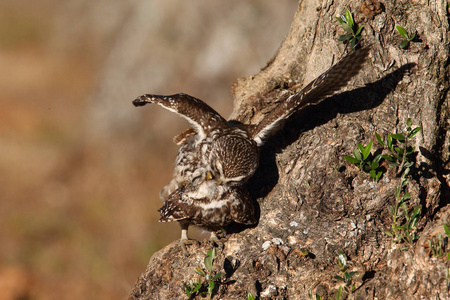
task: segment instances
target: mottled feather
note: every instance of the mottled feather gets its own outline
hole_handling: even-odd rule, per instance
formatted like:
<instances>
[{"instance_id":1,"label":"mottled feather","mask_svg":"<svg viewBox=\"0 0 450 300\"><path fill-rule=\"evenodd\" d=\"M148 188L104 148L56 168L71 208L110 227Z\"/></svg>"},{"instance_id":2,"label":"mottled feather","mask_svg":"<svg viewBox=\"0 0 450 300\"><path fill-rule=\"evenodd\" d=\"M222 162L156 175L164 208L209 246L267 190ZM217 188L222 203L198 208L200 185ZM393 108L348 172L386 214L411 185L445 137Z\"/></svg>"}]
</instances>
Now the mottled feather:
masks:
<instances>
[{"instance_id":1,"label":"mottled feather","mask_svg":"<svg viewBox=\"0 0 450 300\"><path fill-rule=\"evenodd\" d=\"M357 74L361 69L372 47L368 46L349 54L343 58L337 63L308 84L299 92L289 97L282 102L269 113L264 118L259 124L252 129L250 136L257 142L258 146L262 146L269 137L280 128L285 120L295 112L309 105L317 104L324 99L339 90L347 84L349 80Z\"/></svg>"}]
</instances>

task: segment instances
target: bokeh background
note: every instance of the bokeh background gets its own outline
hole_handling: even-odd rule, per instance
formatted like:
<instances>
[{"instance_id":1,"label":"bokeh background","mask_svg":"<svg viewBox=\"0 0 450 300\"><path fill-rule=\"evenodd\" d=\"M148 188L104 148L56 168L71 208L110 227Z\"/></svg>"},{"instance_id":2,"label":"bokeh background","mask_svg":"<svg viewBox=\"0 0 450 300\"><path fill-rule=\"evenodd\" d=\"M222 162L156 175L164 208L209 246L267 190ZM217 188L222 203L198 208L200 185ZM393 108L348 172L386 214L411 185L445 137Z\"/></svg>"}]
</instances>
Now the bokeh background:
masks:
<instances>
[{"instance_id":1,"label":"bokeh background","mask_svg":"<svg viewBox=\"0 0 450 300\"><path fill-rule=\"evenodd\" d=\"M226 0L137 0L133 1L83 0L1 0L0 5L0 169L0 299L125 299L153 253L179 237L179 224L158 224L159 190L170 180L177 149L171 138L189 126L184 120L158 107L134 108L130 102L137 96L145 93L168 94L184 92L204 100L226 117L232 112L231 84L238 78L255 74L273 56L287 34L297 6L297 0Z\"/></svg>"}]
</instances>

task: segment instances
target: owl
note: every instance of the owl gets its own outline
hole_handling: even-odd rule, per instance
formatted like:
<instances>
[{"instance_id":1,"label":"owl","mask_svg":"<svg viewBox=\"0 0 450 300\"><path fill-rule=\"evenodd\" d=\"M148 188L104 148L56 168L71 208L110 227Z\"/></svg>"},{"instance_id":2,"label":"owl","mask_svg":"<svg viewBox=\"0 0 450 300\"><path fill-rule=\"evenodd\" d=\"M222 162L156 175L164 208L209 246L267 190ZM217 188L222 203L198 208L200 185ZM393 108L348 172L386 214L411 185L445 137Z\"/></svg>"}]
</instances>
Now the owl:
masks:
<instances>
[{"instance_id":1,"label":"owl","mask_svg":"<svg viewBox=\"0 0 450 300\"><path fill-rule=\"evenodd\" d=\"M178 94L170 96L151 95L147 94L139 97L133 102L136 106L151 103L158 104L169 110L174 112L187 119L193 127L174 138L175 142L181 146L176 159L173 180L160 192L160 198L164 201L175 190L188 184L198 186L206 180L213 180L217 185L234 186L242 186L255 172L259 163L259 150L255 141L249 137L249 133L245 129L232 125L206 104L202 101L186 94Z\"/></svg>"},{"instance_id":2,"label":"owl","mask_svg":"<svg viewBox=\"0 0 450 300\"><path fill-rule=\"evenodd\" d=\"M218 246L224 247L215 233L219 231L226 234L225 226L234 223L238 223L246 225L252 225L256 223L254 202L247 190L243 187L237 186L219 185L213 180L207 180L197 186L193 185L187 185L177 189L166 198L163 206L159 211L161 215L161 222L179 221L182 230L180 243L185 256L190 256L185 246L194 242L188 238L188 227L191 225L196 225L206 229L210 232L210 241Z\"/></svg>"},{"instance_id":3,"label":"owl","mask_svg":"<svg viewBox=\"0 0 450 300\"><path fill-rule=\"evenodd\" d=\"M259 165L259 151L269 137L282 127L284 121L297 111L309 105L316 104L341 88L360 71L371 47L365 47L346 56L298 92L293 94L281 102L256 125L248 125L226 120L213 109L201 100L185 94L177 94L168 96L145 94L132 101L135 106L142 106L150 103L157 104L185 118L192 127L174 138L174 142L181 146L176 159L173 179L160 191L160 197L164 204L160 210L162 222L179 221L182 230L181 239L183 250L187 255L186 244L191 243L187 234L189 225L197 225L211 230L211 240L218 241L214 231L234 222L249 225L256 223L254 204L245 187L245 183L252 177Z\"/></svg>"}]
</instances>

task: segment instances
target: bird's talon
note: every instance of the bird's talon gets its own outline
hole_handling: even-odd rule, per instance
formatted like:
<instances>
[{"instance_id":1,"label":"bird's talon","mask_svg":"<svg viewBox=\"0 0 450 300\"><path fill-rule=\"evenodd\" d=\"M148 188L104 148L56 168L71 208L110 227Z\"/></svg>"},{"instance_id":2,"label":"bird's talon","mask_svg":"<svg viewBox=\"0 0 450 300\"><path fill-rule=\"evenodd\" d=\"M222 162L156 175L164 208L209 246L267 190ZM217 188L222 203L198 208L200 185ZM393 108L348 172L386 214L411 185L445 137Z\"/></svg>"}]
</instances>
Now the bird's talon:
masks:
<instances>
[{"instance_id":1,"label":"bird's talon","mask_svg":"<svg viewBox=\"0 0 450 300\"><path fill-rule=\"evenodd\" d=\"M211 246L215 247L217 246L222 252L224 248L224 243L220 241L220 240L215 233L211 233L210 242Z\"/></svg>"},{"instance_id":2,"label":"bird's talon","mask_svg":"<svg viewBox=\"0 0 450 300\"><path fill-rule=\"evenodd\" d=\"M186 258L189 257L189 253L186 246L196 244L194 245L200 246L200 243L198 241L191 239L183 239L180 241L181 247Z\"/></svg>"}]
</instances>

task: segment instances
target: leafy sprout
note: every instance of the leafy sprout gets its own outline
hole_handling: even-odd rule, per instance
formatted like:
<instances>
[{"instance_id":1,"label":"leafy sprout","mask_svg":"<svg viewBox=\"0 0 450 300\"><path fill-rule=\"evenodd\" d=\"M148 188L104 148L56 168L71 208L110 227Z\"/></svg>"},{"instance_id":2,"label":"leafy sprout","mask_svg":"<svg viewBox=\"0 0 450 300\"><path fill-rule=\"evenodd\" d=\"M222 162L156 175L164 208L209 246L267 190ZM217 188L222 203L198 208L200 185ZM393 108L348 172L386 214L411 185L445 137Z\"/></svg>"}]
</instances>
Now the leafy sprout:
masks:
<instances>
[{"instance_id":1,"label":"leafy sprout","mask_svg":"<svg viewBox=\"0 0 450 300\"><path fill-rule=\"evenodd\" d=\"M345 254L341 251L340 251L336 262L338 266L343 274L340 276L336 275L334 278L344 283L344 289L347 293L352 294L356 289L355 282L354 284L352 278L357 272L355 271L347 272L348 267L347 264L347 260ZM340 299L342 291L342 289L338 289L337 293L335 298Z\"/></svg>"},{"instance_id":2,"label":"leafy sprout","mask_svg":"<svg viewBox=\"0 0 450 300\"><path fill-rule=\"evenodd\" d=\"M449 226L445 224L444 227L445 232L448 238L450 239L450 230ZM450 261L450 252L447 253L447 257Z\"/></svg>"},{"instance_id":3,"label":"leafy sprout","mask_svg":"<svg viewBox=\"0 0 450 300\"><path fill-rule=\"evenodd\" d=\"M380 161L382 157L381 154L375 155L376 156L371 155L371 150L374 142L369 142L368 146L363 146L362 144L358 143L356 148L353 151L353 156L344 156L344 159L349 162L357 165L359 169L369 173L373 180L376 182L380 179L383 171L379 170L380 165Z\"/></svg>"},{"instance_id":4,"label":"leafy sprout","mask_svg":"<svg viewBox=\"0 0 450 300\"><path fill-rule=\"evenodd\" d=\"M207 296L210 300L214 293L216 285L223 273L216 273L213 269L214 260L217 256L216 248L211 249L213 250L208 250L206 257L204 259L204 263L206 270L198 267L193 270L199 275L204 278L203 282L200 277L197 281L191 280L187 283L184 282L185 292L189 299L194 299L196 295Z\"/></svg>"},{"instance_id":5,"label":"leafy sprout","mask_svg":"<svg viewBox=\"0 0 450 300\"><path fill-rule=\"evenodd\" d=\"M341 24L344 30L347 34L346 34L339 36L338 41L346 42L350 42L350 45L353 50L355 50L354 48L361 38L361 33L363 29L363 25L358 27L354 21L353 17L349 10L347 8L345 12L342 16L336 17L337 21Z\"/></svg>"},{"instance_id":6,"label":"leafy sprout","mask_svg":"<svg viewBox=\"0 0 450 300\"><path fill-rule=\"evenodd\" d=\"M422 127L411 128L412 122L410 118L408 118L406 123L407 127L407 133L402 133L388 134L384 142L382 138L378 133L374 133L378 142L391 153L382 155L382 158L389 162L390 166L399 168L398 169L396 174L400 174L404 171L408 170L412 165L413 167L414 162L410 161L410 157L415 151L415 147L409 146L410 139L412 139L416 134L422 130Z\"/></svg>"},{"instance_id":7,"label":"leafy sprout","mask_svg":"<svg viewBox=\"0 0 450 300\"><path fill-rule=\"evenodd\" d=\"M409 45L411 41L413 41L416 35L415 32L410 34L402 27L398 25L397 24L396 29L398 32L404 39L401 43L400 46L402 49L406 49Z\"/></svg>"},{"instance_id":8,"label":"leafy sprout","mask_svg":"<svg viewBox=\"0 0 450 300\"><path fill-rule=\"evenodd\" d=\"M407 204L411 197L410 193L404 191L404 190L410 180L405 177L409 174L405 171L402 176L400 185L395 190L395 197L396 203L394 206L390 206L390 211L393 221L391 226L391 230L384 232L393 238L393 243L406 243L410 245L414 243L419 237L414 228L420 217L422 207L420 205L410 210ZM402 248L407 250L407 247Z\"/></svg>"}]
</instances>

